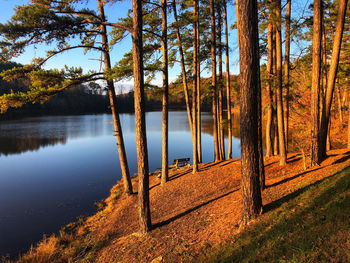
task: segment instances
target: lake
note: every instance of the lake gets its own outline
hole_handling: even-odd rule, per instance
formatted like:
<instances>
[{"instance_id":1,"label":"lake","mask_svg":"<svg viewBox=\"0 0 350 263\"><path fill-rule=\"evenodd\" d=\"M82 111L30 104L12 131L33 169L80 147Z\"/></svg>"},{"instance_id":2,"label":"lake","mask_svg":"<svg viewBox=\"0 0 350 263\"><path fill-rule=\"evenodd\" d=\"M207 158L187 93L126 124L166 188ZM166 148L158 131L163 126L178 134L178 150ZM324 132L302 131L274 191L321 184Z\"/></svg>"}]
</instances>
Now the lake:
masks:
<instances>
[{"instance_id":1,"label":"lake","mask_svg":"<svg viewBox=\"0 0 350 263\"><path fill-rule=\"evenodd\" d=\"M121 174L113 128L111 114L98 115L66 116L52 116L36 117L0 122L0 256L8 254L12 256L25 251L34 243L40 240L44 234L49 235L56 232L68 223L74 221L80 216L90 215L96 211L95 202L107 197L112 186L121 179ZM192 142L186 112L169 112L169 162L177 158L192 157ZM161 168L161 129L162 117L161 112L147 112L146 116L150 172ZM129 166L131 176L137 172L134 114L121 114L120 116ZM202 113L202 138L203 162L212 162L214 157L212 130L212 118L210 113ZM240 157L240 150L239 139L233 137L233 158ZM238 137L237 119L232 133ZM227 147L228 141L226 137L225 146Z\"/></svg>"}]
</instances>

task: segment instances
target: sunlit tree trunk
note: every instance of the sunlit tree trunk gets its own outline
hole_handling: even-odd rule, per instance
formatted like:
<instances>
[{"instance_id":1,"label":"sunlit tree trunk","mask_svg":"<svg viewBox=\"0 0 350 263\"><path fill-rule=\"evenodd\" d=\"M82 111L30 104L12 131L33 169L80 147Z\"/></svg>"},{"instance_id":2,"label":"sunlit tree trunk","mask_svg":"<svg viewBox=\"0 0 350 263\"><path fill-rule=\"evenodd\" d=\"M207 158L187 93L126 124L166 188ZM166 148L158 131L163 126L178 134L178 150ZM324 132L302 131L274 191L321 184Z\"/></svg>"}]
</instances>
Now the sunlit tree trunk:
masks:
<instances>
[{"instance_id":1,"label":"sunlit tree trunk","mask_svg":"<svg viewBox=\"0 0 350 263\"><path fill-rule=\"evenodd\" d=\"M284 66L285 72L284 70L285 80L284 79L285 87L285 95L284 120L285 138L286 144L286 148L288 152L288 139L289 132L288 134L289 122L289 94L290 80L289 76L290 60L290 30L291 8L291 0L287 0L286 6L285 27L285 57Z\"/></svg>"},{"instance_id":2,"label":"sunlit tree trunk","mask_svg":"<svg viewBox=\"0 0 350 263\"><path fill-rule=\"evenodd\" d=\"M143 61L143 53L142 30L143 21L142 16L142 0L132 0L133 18L132 46L133 60L134 90L135 118L136 145L138 168L138 192L139 214L140 233L144 233L150 231L152 226L151 221L149 194L149 173L148 160L147 143L146 132L145 109L144 86Z\"/></svg>"},{"instance_id":3,"label":"sunlit tree trunk","mask_svg":"<svg viewBox=\"0 0 350 263\"><path fill-rule=\"evenodd\" d=\"M273 139L274 155L278 155L279 153L279 145L278 134L277 113L277 96L276 87L277 71L276 66L277 62L276 57L276 27L277 26L273 25L273 32L272 36L273 34L272 40L273 38L272 45L272 62L273 80L272 82L274 90L273 95Z\"/></svg>"},{"instance_id":4,"label":"sunlit tree trunk","mask_svg":"<svg viewBox=\"0 0 350 263\"><path fill-rule=\"evenodd\" d=\"M192 126L192 119L190 102L189 97L188 86L187 75L185 65L184 54L181 36L178 24L177 11L176 4L175 0L173 0L172 3L174 19L176 32L177 39L177 43L179 50L181 68L182 76L183 88L185 97L186 107L188 117L189 125L191 132L191 133L193 137Z\"/></svg>"},{"instance_id":5,"label":"sunlit tree trunk","mask_svg":"<svg viewBox=\"0 0 350 263\"><path fill-rule=\"evenodd\" d=\"M218 19L218 51L219 78L218 84L218 125L219 129L220 155L220 160L224 160L225 158L224 134L223 121L223 71L222 66L223 64L222 55L222 11L220 5L221 5L221 1L217 7Z\"/></svg>"},{"instance_id":6,"label":"sunlit tree trunk","mask_svg":"<svg viewBox=\"0 0 350 263\"><path fill-rule=\"evenodd\" d=\"M323 108L325 104L325 97L327 82L327 58L326 39L326 34L324 22L324 14L322 11L321 15L322 21L322 59L321 76L322 76L321 80L320 99L319 108L319 112L321 113L323 112ZM319 123L321 123L321 115L323 114L319 114Z\"/></svg>"},{"instance_id":7,"label":"sunlit tree trunk","mask_svg":"<svg viewBox=\"0 0 350 263\"><path fill-rule=\"evenodd\" d=\"M343 122L342 106L341 98L341 94L340 87L338 84L337 90L338 106L339 118L340 126L342 126Z\"/></svg>"},{"instance_id":8,"label":"sunlit tree trunk","mask_svg":"<svg viewBox=\"0 0 350 263\"><path fill-rule=\"evenodd\" d=\"M210 6L211 28L211 49L212 71L212 83L213 95L212 102L213 122L213 126L214 148L214 157L215 161L219 161L219 150L218 137L217 116L217 92L216 71L216 50L215 21L215 17L214 0L210 0Z\"/></svg>"},{"instance_id":9,"label":"sunlit tree trunk","mask_svg":"<svg viewBox=\"0 0 350 263\"><path fill-rule=\"evenodd\" d=\"M319 133L319 103L320 99L319 96L320 92L321 74L321 55L322 33L322 5L321 0L315 0L313 7L313 40L312 45L313 49L312 58L312 77L311 100L311 167L320 164Z\"/></svg>"},{"instance_id":10,"label":"sunlit tree trunk","mask_svg":"<svg viewBox=\"0 0 350 263\"><path fill-rule=\"evenodd\" d=\"M276 89L277 99L277 117L278 131L279 147L280 161L280 165L285 165L287 160L286 153L286 146L284 132L283 110L282 93L282 50L281 27L281 0L276 0L276 13L276 65L277 85Z\"/></svg>"},{"instance_id":11,"label":"sunlit tree trunk","mask_svg":"<svg viewBox=\"0 0 350 263\"><path fill-rule=\"evenodd\" d=\"M348 137L347 148L350 149L350 99L348 96Z\"/></svg>"},{"instance_id":12,"label":"sunlit tree trunk","mask_svg":"<svg viewBox=\"0 0 350 263\"><path fill-rule=\"evenodd\" d=\"M272 45L273 37L273 32L272 17L271 19L272 14L271 1L269 3L269 12L268 35L268 39L267 37L268 45L268 56L266 72L267 78L267 84L266 88L268 104L267 107L268 107L267 111L266 134L266 156L270 158L273 154L273 140L272 136L273 120L273 105L272 82L273 70L272 66L273 62L273 49Z\"/></svg>"},{"instance_id":13,"label":"sunlit tree trunk","mask_svg":"<svg viewBox=\"0 0 350 263\"><path fill-rule=\"evenodd\" d=\"M192 100L192 117L193 125L192 123L193 133L192 139L193 149L193 173L196 173L198 170L198 162L197 141L197 110L196 112L197 104L197 72L198 68L197 65L198 61L197 50L197 24L196 20L193 24L193 79ZM198 12L197 11L197 1L199 0L194 0L193 3L193 13L194 17L196 17Z\"/></svg>"},{"instance_id":14,"label":"sunlit tree trunk","mask_svg":"<svg viewBox=\"0 0 350 263\"><path fill-rule=\"evenodd\" d=\"M199 14L199 1L196 1L197 7L197 22L196 20L197 26L197 35L196 33L197 41L197 91L197 126L198 154L198 163L202 163L202 153L201 132L201 85L200 80L201 82L200 75L200 64L201 60L200 59L200 41Z\"/></svg>"},{"instance_id":15,"label":"sunlit tree trunk","mask_svg":"<svg viewBox=\"0 0 350 263\"><path fill-rule=\"evenodd\" d=\"M123 136L119 115L117 107L117 101L114 87L114 83L112 79L107 79L108 92L111 110L112 111L113 123L117 145L120 163L121 168L122 172L122 179L124 187L125 194L132 194L133 191L127 160ZM102 42L102 46L104 59L104 68L107 73L111 68L110 56L109 52L107 32L105 25L101 25ZM102 21L106 21L105 20L104 8L102 0L98 0L98 5L99 15Z\"/></svg>"},{"instance_id":16,"label":"sunlit tree trunk","mask_svg":"<svg viewBox=\"0 0 350 263\"><path fill-rule=\"evenodd\" d=\"M165 184L168 180L168 58L167 35L167 4L166 0L162 0L161 6L162 14L162 65L163 87L162 110L162 166L161 185Z\"/></svg>"},{"instance_id":17,"label":"sunlit tree trunk","mask_svg":"<svg viewBox=\"0 0 350 263\"><path fill-rule=\"evenodd\" d=\"M340 51L343 33L346 12L348 0L340 0L336 25L336 31L334 37L331 62L328 77L327 85L325 106L323 108L321 120L320 137L320 154L321 160L326 158L326 146L327 134L330 117L330 113L332 100L336 77L339 61Z\"/></svg>"},{"instance_id":18,"label":"sunlit tree trunk","mask_svg":"<svg viewBox=\"0 0 350 263\"><path fill-rule=\"evenodd\" d=\"M255 128L258 127L258 90L260 85L259 70L259 55L258 32L257 5L257 0L238 0L238 19L240 74L240 123L241 145L241 186L243 206L242 211L241 225L245 225L253 218L259 215L262 211L262 202L259 178L259 167L258 130Z\"/></svg>"},{"instance_id":19,"label":"sunlit tree trunk","mask_svg":"<svg viewBox=\"0 0 350 263\"><path fill-rule=\"evenodd\" d=\"M232 130L231 109L231 95L230 82L229 61L229 54L228 33L227 12L227 2L228 1L224 0L224 17L225 33L225 37L226 57L226 88L227 108L228 129L228 154L227 159L231 159L232 157Z\"/></svg>"}]
</instances>

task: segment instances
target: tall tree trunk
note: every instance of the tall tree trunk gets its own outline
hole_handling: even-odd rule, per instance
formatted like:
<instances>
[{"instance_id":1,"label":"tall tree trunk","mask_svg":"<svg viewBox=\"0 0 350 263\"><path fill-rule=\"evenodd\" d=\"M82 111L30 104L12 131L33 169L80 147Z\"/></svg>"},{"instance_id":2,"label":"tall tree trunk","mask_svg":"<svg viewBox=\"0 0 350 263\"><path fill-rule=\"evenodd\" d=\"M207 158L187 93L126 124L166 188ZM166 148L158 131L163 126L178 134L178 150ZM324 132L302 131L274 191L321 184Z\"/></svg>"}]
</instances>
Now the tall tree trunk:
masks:
<instances>
[{"instance_id":1,"label":"tall tree trunk","mask_svg":"<svg viewBox=\"0 0 350 263\"><path fill-rule=\"evenodd\" d=\"M132 0L133 16L132 48L133 58L134 91L135 117L136 145L138 167L138 193L139 215L140 232L143 233L147 232L151 230L151 218L149 196L149 171L148 162L147 141L146 132L145 109L144 86L143 61L143 53L142 30L143 23L142 12L142 0Z\"/></svg>"},{"instance_id":2,"label":"tall tree trunk","mask_svg":"<svg viewBox=\"0 0 350 263\"><path fill-rule=\"evenodd\" d=\"M162 12L162 64L163 86L162 111L162 167L161 184L164 185L168 180L168 58L167 35L167 4L166 0L162 0L161 6Z\"/></svg>"},{"instance_id":3,"label":"tall tree trunk","mask_svg":"<svg viewBox=\"0 0 350 263\"><path fill-rule=\"evenodd\" d=\"M258 32L257 5L257 0L238 0L238 21L240 72L240 123L241 145L241 186L243 206L242 211L241 225L247 224L250 220L258 215L262 212L262 202L259 178L259 167L258 130L255 128L258 127L258 107L257 96L259 85L259 55Z\"/></svg>"},{"instance_id":4,"label":"tall tree trunk","mask_svg":"<svg viewBox=\"0 0 350 263\"><path fill-rule=\"evenodd\" d=\"M268 103L267 117L266 128L266 156L270 158L273 154L273 140L272 136L273 120L273 99L272 86L273 78L272 80L273 72L273 48L272 44L273 38L272 12L271 1L269 1L269 12L268 35L268 58L266 71L267 79L267 85L266 87Z\"/></svg>"},{"instance_id":5,"label":"tall tree trunk","mask_svg":"<svg viewBox=\"0 0 350 263\"><path fill-rule=\"evenodd\" d=\"M111 110L112 111L113 123L116 138L119 157L122 174L122 179L124 187L124 192L129 195L133 193L131 180L128 166L123 136L119 115L117 107L117 101L114 87L114 83L112 79L107 79L108 92ZM105 25L101 25L102 45L103 52L104 58L104 62L105 72L108 72L111 68L110 56L108 50L109 50L108 43L107 31ZM105 20L104 8L102 0L99 0L98 3L99 15L102 21L106 21Z\"/></svg>"},{"instance_id":6,"label":"tall tree trunk","mask_svg":"<svg viewBox=\"0 0 350 263\"><path fill-rule=\"evenodd\" d=\"M350 99L348 96L348 137L347 148L350 149Z\"/></svg>"},{"instance_id":7,"label":"tall tree trunk","mask_svg":"<svg viewBox=\"0 0 350 263\"><path fill-rule=\"evenodd\" d=\"M288 139L289 132L288 134L289 122L289 94L290 80L289 76L290 60L290 31L291 9L291 0L287 0L286 6L285 37L285 59L284 63L285 73L285 103L284 112L284 124L285 134L286 148L288 152Z\"/></svg>"},{"instance_id":8,"label":"tall tree trunk","mask_svg":"<svg viewBox=\"0 0 350 263\"><path fill-rule=\"evenodd\" d=\"M218 90L219 94L218 99L218 123L219 131L220 151L220 160L225 160L225 152L224 139L223 118L223 69L222 64L223 66L222 53L222 16L221 3L220 1L217 7L218 19L218 55L219 73Z\"/></svg>"},{"instance_id":9,"label":"tall tree trunk","mask_svg":"<svg viewBox=\"0 0 350 263\"><path fill-rule=\"evenodd\" d=\"M321 120L320 137L320 154L321 160L326 158L326 146L327 134L330 117L330 113L336 76L339 62L339 58L342 39L348 0L340 0L336 25L336 31L334 37L331 62L328 77L326 95L326 99L325 104L323 108Z\"/></svg>"},{"instance_id":10,"label":"tall tree trunk","mask_svg":"<svg viewBox=\"0 0 350 263\"><path fill-rule=\"evenodd\" d=\"M329 122L327 134L326 148L326 152L327 151L331 150L331 143L330 134L332 122L332 118L330 116Z\"/></svg>"},{"instance_id":11,"label":"tall tree trunk","mask_svg":"<svg viewBox=\"0 0 350 263\"><path fill-rule=\"evenodd\" d=\"M199 12L199 1L196 1L197 7L197 22L196 20L197 26L197 35L196 33L197 41L197 91L197 130L198 150L198 163L202 163L202 155L201 130L201 91L200 87L201 85L200 80L201 82L200 75L200 61L201 63L200 54L200 37Z\"/></svg>"},{"instance_id":12,"label":"tall tree trunk","mask_svg":"<svg viewBox=\"0 0 350 263\"><path fill-rule=\"evenodd\" d=\"M193 125L192 123L193 131L192 141L193 147L193 173L199 172L198 171L198 162L197 141L197 110L196 112L197 104L197 72L198 68L197 65L198 61L197 50L197 24L196 20L193 24L193 79L192 100L192 117ZM199 0L194 0L193 3L193 13L194 17L196 17L198 12L197 11L197 1Z\"/></svg>"},{"instance_id":13,"label":"tall tree trunk","mask_svg":"<svg viewBox=\"0 0 350 263\"><path fill-rule=\"evenodd\" d=\"M322 74L321 82L320 97L321 95L319 107L319 112L321 113L323 112L323 108L325 104L325 97L327 82L327 58L326 39L326 34L324 22L324 14L322 11L321 15L322 23L321 21L322 27L322 59L321 76ZM319 114L319 123L321 123L321 116L323 114Z\"/></svg>"},{"instance_id":14,"label":"tall tree trunk","mask_svg":"<svg viewBox=\"0 0 350 263\"><path fill-rule=\"evenodd\" d=\"M277 95L276 88L277 70L276 63L277 65L276 52L276 27L277 26L273 25L273 31L272 52L272 60L273 66L272 64L273 77L273 81L272 81L274 89L273 96L273 138L274 154L275 156L279 154L279 144L278 133L277 112Z\"/></svg>"},{"instance_id":15,"label":"tall tree trunk","mask_svg":"<svg viewBox=\"0 0 350 263\"><path fill-rule=\"evenodd\" d=\"M280 161L280 165L286 165L287 156L286 155L286 146L284 132L283 110L282 93L282 50L281 27L281 1L277 0L276 3L276 58L277 88L276 86L277 102L277 113L278 135L279 143Z\"/></svg>"},{"instance_id":16,"label":"tall tree trunk","mask_svg":"<svg viewBox=\"0 0 350 263\"><path fill-rule=\"evenodd\" d=\"M210 5L211 27L211 49L212 71L212 81L213 97L212 102L213 122L213 126L214 148L214 156L215 162L219 160L219 148L218 137L217 116L217 93L216 72L216 50L215 21L215 17L214 0L210 0Z\"/></svg>"},{"instance_id":17,"label":"tall tree trunk","mask_svg":"<svg viewBox=\"0 0 350 263\"><path fill-rule=\"evenodd\" d=\"M177 11L176 4L175 0L172 1L174 19L176 32L177 39L177 43L179 50L182 76L183 88L185 97L186 107L188 117L189 125L191 132L192 136L193 136L191 108L190 104L188 86L187 75L185 65L184 54L181 36L178 24Z\"/></svg>"},{"instance_id":18,"label":"tall tree trunk","mask_svg":"<svg viewBox=\"0 0 350 263\"><path fill-rule=\"evenodd\" d=\"M342 105L341 99L341 95L340 86L337 87L338 107L339 117L340 127L342 127L343 123Z\"/></svg>"},{"instance_id":19,"label":"tall tree trunk","mask_svg":"<svg viewBox=\"0 0 350 263\"><path fill-rule=\"evenodd\" d=\"M230 83L229 62L229 54L228 33L227 12L227 0L224 0L224 16L225 34L225 38L226 58L226 88L227 108L228 129L228 154L227 159L231 159L232 157L232 130L231 109L231 94Z\"/></svg>"},{"instance_id":20,"label":"tall tree trunk","mask_svg":"<svg viewBox=\"0 0 350 263\"><path fill-rule=\"evenodd\" d=\"M320 92L321 70L321 54L322 32L322 5L321 0L315 0L313 8L313 40L312 45L313 49L312 62L312 78L311 101L311 166L319 165L321 160L320 156L319 141L319 103L320 99L319 96Z\"/></svg>"}]
</instances>

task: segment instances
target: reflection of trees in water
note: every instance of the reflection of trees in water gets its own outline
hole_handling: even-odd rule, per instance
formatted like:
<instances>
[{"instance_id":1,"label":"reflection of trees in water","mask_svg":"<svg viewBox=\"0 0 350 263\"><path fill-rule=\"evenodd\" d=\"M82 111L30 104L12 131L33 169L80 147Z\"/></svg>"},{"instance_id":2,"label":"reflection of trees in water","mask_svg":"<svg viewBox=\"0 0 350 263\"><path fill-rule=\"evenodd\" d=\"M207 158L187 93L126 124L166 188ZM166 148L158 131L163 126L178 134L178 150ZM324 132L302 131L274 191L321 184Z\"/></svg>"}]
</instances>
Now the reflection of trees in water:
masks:
<instances>
[{"instance_id":1,"label":"reflection of trees in water","mask_svg":"<svg viewBox=\"0 0 350 263\"><path fill-rule=\"evenodd\" d=\"M233 114L231 115L232 125L232 133L233 137L238 138L240 138L239 114ZM206 133L207 134L213 135L213 122L212 118L206 117L202 118L202 132ZM224 120L223 118L225 133L225 137L227 137L228 136L227 131L227 116L228 115L224 114Z\"/></svg>"},{"instance_id":2,"label":"reflection of trees in water","mask_svg":"<svg viewBox=\"0 0 350 263\"><path fill-rule=\"evenodd\" d=\"M10 138L2 137L4 138L0 138L0 155L3 155L7 156L7 155L23 153L29 151L35 151L43 147L52 146L60 143L61 144L65 144L67 140L66 138Z\"/></svg>"}]
</instances>

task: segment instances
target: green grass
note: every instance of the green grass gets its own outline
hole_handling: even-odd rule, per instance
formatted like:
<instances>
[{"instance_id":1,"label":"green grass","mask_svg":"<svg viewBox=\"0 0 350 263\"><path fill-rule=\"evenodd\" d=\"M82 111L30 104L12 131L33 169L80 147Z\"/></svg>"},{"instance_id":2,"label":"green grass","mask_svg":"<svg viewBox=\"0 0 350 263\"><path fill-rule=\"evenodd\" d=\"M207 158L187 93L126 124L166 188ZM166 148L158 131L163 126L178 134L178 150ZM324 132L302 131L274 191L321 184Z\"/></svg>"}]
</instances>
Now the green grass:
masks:
<instances>
[{"instance_id":1,"label":"green grass","mask_svg":"<svg viewBox=\"0 0 350 263\"><path fill-rule=\"evenodd\" d=\"M350 262L350 166L341 172L298 190L274 202L268 206L269 212L265 213L256 223L249 226L233 239L208 252L200 261L211 262Z\"/></svg>"}]
</instances>

